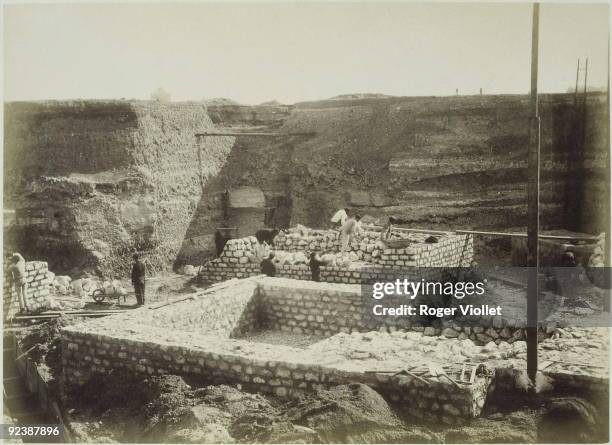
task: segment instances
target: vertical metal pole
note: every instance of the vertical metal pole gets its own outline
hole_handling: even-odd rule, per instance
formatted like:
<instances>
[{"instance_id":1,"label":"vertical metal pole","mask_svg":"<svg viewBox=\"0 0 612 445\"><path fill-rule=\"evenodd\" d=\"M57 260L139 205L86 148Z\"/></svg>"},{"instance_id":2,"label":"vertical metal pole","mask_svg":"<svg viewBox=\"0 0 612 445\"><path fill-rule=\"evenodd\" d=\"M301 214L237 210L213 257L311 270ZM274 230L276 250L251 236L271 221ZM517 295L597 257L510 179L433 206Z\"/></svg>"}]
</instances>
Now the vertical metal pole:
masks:
<instances>
[{"instance_id":1,"label":"vertical metal pole","mask_svg":"<svg viewBox=\"0 0 612 445\"><path fill-rule=\"evenodd\" d=\"M537 87L538 75L538 50L539 28L539 3L534 3L533 8L532 34L531 81L530 108L529 150L528 155L528 234L527 245L528 249L527 262L528 271L527 314L527 374L535 385L538 363L538 307L539 285L538 279L539 261L538 246L539 224L539 186L540 168L539 164L540 148L540 123L538 109L538 91Z\"/></svg>"}]
</instances>

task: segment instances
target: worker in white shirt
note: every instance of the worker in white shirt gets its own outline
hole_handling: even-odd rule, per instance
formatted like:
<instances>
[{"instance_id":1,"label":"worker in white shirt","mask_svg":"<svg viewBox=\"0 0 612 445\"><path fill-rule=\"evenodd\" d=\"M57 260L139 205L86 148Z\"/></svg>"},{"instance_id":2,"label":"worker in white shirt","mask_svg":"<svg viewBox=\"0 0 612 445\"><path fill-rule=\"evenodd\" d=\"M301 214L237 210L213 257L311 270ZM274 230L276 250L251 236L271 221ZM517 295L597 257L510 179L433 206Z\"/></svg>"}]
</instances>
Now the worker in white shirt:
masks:
<instances>
[{"instance_id":1,"label":"worker in white shirt","mask_svg":"<svg viewBox=\"0 0 612 445\"><path fill-rule=\"evenodd\" d=\"M343 208L339 210L332 216L331 220L333 227L334 228L338 230L345 224L348 219L348 212L347 214L348 209L344 208Z\"/></svg>"},{"instance_id":2,"label":"worker in white shirt","mask_svg":"<svg viewBox=\"0 0 612 445\"><path fill-rule=\"evenodd\" d=\"M361 216L358 214L350 217L345 224L341 227L339 236L340 246L341 252L348 252L350 243L355 235L361 231L359 223Z\"/></svg>"},{"instance_id":3,"label":"worker in white shirt","mask_svg":"<svg viewBox=\"0 0 612 445\"><path fill-rule=\"evenodd\" d=\"M270 253L270 249L268 245L265 241L261 242L257 241L254 246L254 253L251 257L251 261L259 264L265 259L269 257Z\"/></svg>"}]
</instances>

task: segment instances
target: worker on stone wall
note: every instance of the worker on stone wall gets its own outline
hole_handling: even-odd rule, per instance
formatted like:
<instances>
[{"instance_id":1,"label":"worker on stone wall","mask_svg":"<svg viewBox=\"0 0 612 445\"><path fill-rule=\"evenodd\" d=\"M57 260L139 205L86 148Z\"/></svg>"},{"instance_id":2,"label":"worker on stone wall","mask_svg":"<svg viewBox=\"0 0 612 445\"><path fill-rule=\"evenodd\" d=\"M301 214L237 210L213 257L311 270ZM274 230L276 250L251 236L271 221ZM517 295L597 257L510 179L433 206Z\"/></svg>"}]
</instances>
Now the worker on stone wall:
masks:
<instances>
[{"instance_id":1,"label":"worker on stone wall","mask_svg":"<svg viewBox=\"0 0 612 445\"><path fill-rule=\"evenodd\" d=\"M357 215L349 217L345 224L341 227L340 232L340 246L341 252L345 252L349 250L349 245L353 238L360 230L359 222L361 217L358 213Z\"/></svg>"},{"instance_id":2,"label":"worker on stone wall","mask_svg":"<svg viewBox=\"0 0 612 445\"><path fill-rule=\"evenodd\" d=\"M134 261L131 274L131 278L134 288L138 305L145 305L145 292L146 268L143 262L139 260L139 256L136 252L133 256Z\"/></svg>"},{"instance_id":3,"label":"worker on stone wall","mask_svg":"<svg viewBox=\"0 0 612 445\"><path fill-rule=\"evenodd\" d=\"M388 221L382 228L380 234L380 238L383 242L386 241L391 238L392 230L393 232L394 219L393 217L389 217Z\"/></svg>"},{"instance_id":4,"label":"worker on stone wall","mask_svg":"<svg viewBox=\"0 0 612 445\"><path fill-rule=\"evenodd\" d=\"M348 218L348 210L347 208L343 208L339 210L333 215L331 219L332 227L337 230L338 230L347 222Z\"/></svg>"},{"instance_id":5,"label":"worker on stone wall","mask_svg":"<svg viewBox=\"0 0 612 445\"><path fill-rule=\"evenodd\" d=\"M274 238L281 232L277 228L269 229L259 229L255 234L255 236L259 244L265 243L269 246L274 246Z\"/></svg>"},{"instance_id":6,"label":"worker on stone wall","mask_svg":"<svg viewBox=\"0 0 612 445\"><path fill-rule=\"evenodd\" d=\"M14 288L18 301L20 309L20 313L29 312L27 301L27 287L25 265L25 260L22 255L18 253L13 253L11 260L11 265L9 269L10 272L9 277Z\"/></svg>"},{"instance_id":7,"label":"worker on stone wall","mask_svg":"<svg viewBox=\"0 0 612 445\"><path fill-rule=\"evenodd\" d=\"M265 241L261 242L259 241L254 244L253 249L253 254L250 258L251 262L258 264L260 264L264 259L268 258L270 253L270 249L268 245Z\"/></svg>"}]
</instances>

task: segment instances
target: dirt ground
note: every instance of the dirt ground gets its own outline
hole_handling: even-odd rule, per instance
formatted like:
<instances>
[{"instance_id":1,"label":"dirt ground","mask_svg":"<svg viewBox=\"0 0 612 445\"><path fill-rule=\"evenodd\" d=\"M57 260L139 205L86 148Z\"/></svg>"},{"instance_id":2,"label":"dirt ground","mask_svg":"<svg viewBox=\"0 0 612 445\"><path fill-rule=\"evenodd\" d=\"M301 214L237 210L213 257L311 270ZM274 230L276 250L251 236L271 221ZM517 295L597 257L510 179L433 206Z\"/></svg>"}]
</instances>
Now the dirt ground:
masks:
<instances>
[{"instance_id":1,"label":"dirt ground","mask_svg":"<svg viewBox=\"0 0 612 445\"><path fill-rule=\"evenodd\" d=\"M195 277L169 272L161 272L147 278L145 286L145 304L150 304L169 301L183 294L193 292L202 286ZM120 280L123 286L128 292L125 297L107 297L103 302L99 303L94 302L92 298L83 309L96 310L119 309L128 309L136 307L136 298L133 287L129 278L124 278Z\"/></svg>"},{"instance_id":2,"label":"dirt ground","mask_svg":"<svg viewBox=\"0 0 612 445\"><path fill-rule=\"evenodd\" d=\"M424 423L407 415L404 407L391 405L372 389L362 384L342 385L289 401L265 395L247 393L238 386L207 386L205 381L194 378L169 375L137 380L127 375L117 374L112 376L102 376L70 395L67 402L72 426L78 440L84 442L165 442L198 443L481 443L595 442L607 440L606 422L607 413L586 399L574 396L537 400L523 400L487 406L482 417L465 426L448 427ZM565 422L560 428L557 422L560 418Z\"/></svg>"}]
</instances>

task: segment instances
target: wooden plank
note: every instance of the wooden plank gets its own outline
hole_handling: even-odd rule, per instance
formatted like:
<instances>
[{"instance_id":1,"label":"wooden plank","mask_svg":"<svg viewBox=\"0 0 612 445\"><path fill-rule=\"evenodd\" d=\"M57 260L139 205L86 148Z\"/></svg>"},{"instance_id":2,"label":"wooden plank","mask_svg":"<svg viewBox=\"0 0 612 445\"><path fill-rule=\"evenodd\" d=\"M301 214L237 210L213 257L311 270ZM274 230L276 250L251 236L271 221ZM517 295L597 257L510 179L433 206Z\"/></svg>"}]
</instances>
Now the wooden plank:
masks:
<instances>
[{"instance_id":1,"label":"wooden plank","mask_svg":"<svg viewBox=\"0 0 612 445\"><path fill-rule=\"evenodd\" d=\"M404 370L401 371L392 376L405 374L410 376L428 385L431 383L427 381L427 380L421 377L410 371L404 369Z\"/></svg>"},{"instance_id":2,"label":"wooden plank","mask_svg":"<svg viewBox=\"0 0 612 445\"><path fill-rule=\"evenodd\" d=\"M235 137L239 136L270 137L280 137L303 136L313 136L317 134L314 132L305 132L283 133L276 133L254 132L207 132L203 133L196 133L195 136L198 137L213 137L230 136Z\"/></svg>"},{"instance_id":3,"label":"wooden plank","mask_svg":"<svg viewBox=\"0 0 612 445\"><path fill-rule=\"evenodd\" d=\"M14 317L11 321L26 321L45 320L49 320L61 317L62 314L50 314L46 315L26 316ZM118 313L108 313L99 311L97 312L86 313L76 314L71 314L72 316L81 317L98 317L114 315Z\"/></svg>"},{"instance_id":4,"label":"wooden plank","mask_svg":"<svg viewBox=\"0 0 612 445\"><path fill-rule=\"evenodd\" d=\"M455 230L455 233L464 234L471 234L489 236L511 237L528 238L528 233L506 232L491 232L485 231L463 230ZM587 241L597 241L598 237L594 236L574 235L547 235L539 234L537 239L562 240Z\"/></svg>"},{"instance_id":5,"label":"wooden plank","mask_svg":"<svg viewBox=\"0 0 612 445\"><path fill-rule=\"evenodd\" d=\"M459 234L469 234L487 236L492 236L518 238L528 238L528 233L512 232L501 232L483 231L458 229L440 230L413 228L404 228L394 226L393 231L409 233L415 233L449 235L454 233ZM584 241L598 241L599 237L588 235L549 235L539 234L538 239L557 240ZM379 231L384 227L375 225L363 225L363 229L371 229L375 231Z\"/></svg>"},{"instance_id":6,"label":"wooden plank","mask_svg":"<svg viewBox=\"0 0 612 445\"><path fill-rule=\"evenodd\" d=\"M445 377L447 379L453 384L457 387L460 388L460 385L447 374L446 373L442 373L438 375L442 376L440 377Z\"/></svg>"}]
</instances>

